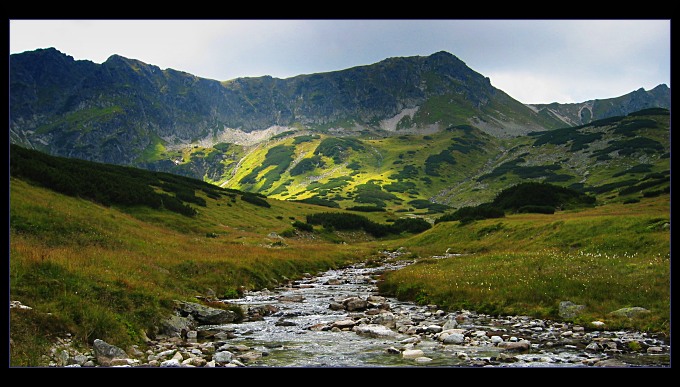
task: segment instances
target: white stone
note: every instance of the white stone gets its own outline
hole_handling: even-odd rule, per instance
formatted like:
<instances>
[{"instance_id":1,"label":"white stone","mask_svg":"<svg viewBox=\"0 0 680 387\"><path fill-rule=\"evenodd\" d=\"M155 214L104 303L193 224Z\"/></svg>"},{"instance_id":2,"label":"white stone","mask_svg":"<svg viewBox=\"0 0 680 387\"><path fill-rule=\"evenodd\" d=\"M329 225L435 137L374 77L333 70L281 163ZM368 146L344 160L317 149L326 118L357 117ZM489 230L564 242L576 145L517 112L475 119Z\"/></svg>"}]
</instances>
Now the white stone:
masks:
<instances>
[{"instance_id":1,"label":"white stone","mask_svg":"<svg viewBox=\"0 0 680 387\"><path fill-rule=\"evenodd\" d=\"M465 342L465 337L463 334L457 333L452 333L443 338L443 343L448 344L461 344Z\"/></svg>"},{"instance_id":2,"label":"white stone","mask_svg":"<svg viewBox=\"0 0 680 387\"><path fill-rule=\"evenodd\" d=\"M169 360L163 361L160 365L160 367L181 367L181 365L179 361L176 359L174 358Z\"/></svg>"},{"instance_id":3,"label":"white stone","mask_svg":"<svg viewBox=\"0 0 680 387\"><path fill-rule=\"evenodd\" d=\"M413 349L409 350L406 350L402 352L402 357L405 359L415 359L424 356L424 352L422 350L418 349Z\"/></svg>"},{"instance_id":4,"label":"white stone","mask_svg":"<svg viewBox=\"0 0 680 387\"><path fill-rule=\"evenodd\" d=\"M385 326L373 324L368 324L366 325L359 325L354 327L353 331L361 335L365 335L370 337L374 337L378 338L383 337L393 337L397 335L395 332Z\"/></svg>"}]
</instances>

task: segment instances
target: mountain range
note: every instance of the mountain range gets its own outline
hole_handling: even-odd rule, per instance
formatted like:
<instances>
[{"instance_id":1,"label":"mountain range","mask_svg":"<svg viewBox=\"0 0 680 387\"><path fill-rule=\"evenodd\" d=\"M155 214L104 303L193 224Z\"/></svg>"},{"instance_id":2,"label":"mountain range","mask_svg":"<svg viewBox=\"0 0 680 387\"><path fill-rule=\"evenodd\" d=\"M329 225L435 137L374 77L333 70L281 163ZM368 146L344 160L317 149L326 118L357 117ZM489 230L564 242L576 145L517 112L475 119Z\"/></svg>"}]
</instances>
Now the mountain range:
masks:
<instances>
[{"instance_id":1,"label":"mountain range","mask_svg":"<svg viewBox=\"0 0 680 387\"><path fill-rule=\"evenodd\" d=\"M507 185L525 178L549 181L600 193L635 186L638 182L623 183L630 174L662 174L669 170L670 134L670 90L665 84L648 91L641 89L619 97L573 104L523 104L490 84L490 80L466 66L464 62L448 52L438 52L428 56L389 58L375 64L336 71L280 79L269 77L241 78L220 82L114 55L101 64L76 59L51 48L10 55L10 142L55 155L174 173L197 178L225 187L262 193L276 198L308 201L333 206L365 205L407 211L440 211L448 207L483 202Z\"/></svg>"}]
</instances>

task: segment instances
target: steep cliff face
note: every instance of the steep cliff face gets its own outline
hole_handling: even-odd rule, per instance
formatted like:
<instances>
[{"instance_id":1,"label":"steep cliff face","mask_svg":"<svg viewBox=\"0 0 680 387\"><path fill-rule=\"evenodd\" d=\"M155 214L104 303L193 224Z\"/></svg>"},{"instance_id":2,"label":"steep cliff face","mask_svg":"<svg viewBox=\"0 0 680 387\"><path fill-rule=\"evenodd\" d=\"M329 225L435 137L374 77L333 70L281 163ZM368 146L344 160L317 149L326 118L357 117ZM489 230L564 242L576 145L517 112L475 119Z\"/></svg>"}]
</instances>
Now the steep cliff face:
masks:
<instances>
[{"instance_id":1,"label":"steep cliff face","mask_svg":"<svg viewBox=\"0 0 680 387\"><path fill-rule=\"evenodd\" d=\"M607 99L595 100L591 100L579 103L569 104L561 104L557 103L547 104L539 104L527 105L533 108L536 112L547 117L553 117L562 120L566 126L576 126L586 124L596 120L616 116L624 116L630 113L644 109L657 107L671 109L670 92L670 88L666 84L661 84L651 90L646 91L642 88L622 96Z\"/></svg>"},{"instance_id":2,"label":"steep cliff face","mask_svg":"<svg viewBox=\"0 0 680 387\"><path fill-rule=\"evenodd\" d=\"M115 55L100 65L87 61L77 61L53 48L10 55L10 137L13 142L59 155L120 164L144 163L159 145L170 148L197 142L216 142L225 131L236 129L246 133L276 127L347 132L382 131L390 119L392 131L440 130L451 125L477 123L481 129L496 135L521 134L558 125L558 120L541 116L491 85L489 79L474 71L450 53L439 52L427 57L390 58L375 64L333 72L298 76L286 79L268 77L240 78L226 82L204 79L172 69L162 70L156 66Z\"/></svg>"}]
</instances>

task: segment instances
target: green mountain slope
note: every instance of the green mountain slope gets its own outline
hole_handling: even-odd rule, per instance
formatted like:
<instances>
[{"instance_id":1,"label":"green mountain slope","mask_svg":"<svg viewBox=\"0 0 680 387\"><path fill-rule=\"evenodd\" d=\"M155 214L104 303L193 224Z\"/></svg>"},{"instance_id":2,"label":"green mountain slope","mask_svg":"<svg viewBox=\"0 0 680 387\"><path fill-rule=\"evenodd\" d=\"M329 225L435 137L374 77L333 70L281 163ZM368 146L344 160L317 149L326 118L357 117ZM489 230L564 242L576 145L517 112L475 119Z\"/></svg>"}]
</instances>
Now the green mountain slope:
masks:
<instances>
[{"instance_id":1,"label":"green mountain slope","mask_svg":"<svg viewBox=\"0 0 680 387\"><path fill-rule=\"evenodd\" d=\"M255 137L257 142L287 130L300 129L339 134L374 132L379 133L437 131L453 125L475 124L483 130L498 136L514 135L559 126L559 120L541 115L492 86L489 79L472 70L452 54L442 51L426 57L390 58L375 64L326 73L304 75L283 79L269 77L243 78L220 82L169 69L165 70L136 60L114 55L101 64L77 60L51 48L10 55L10 138L12 142L57 155L155 169L172 167L174 152L193 145L212 146L220 142L233 142L234 137Z\"/></svg>"},{"instance_id":2,"label":"green mountain slope","mask_svg":"<svg viewBox=\"0 0 680 387\"><path fill-rule=\"evenodd\" d=\"M274 198L292 200L310 200L344 208L366 205L419 214L479 204L490 200L503 189L523 181L540 181L572 188L610 200L667 189L670 175L670 115L666 109L648 109L628 115L599 120L583 126L536 132L520 137L499 139L468 125L455 126L429 135L405 135L380 138L288 134L248 149L239 148L242 159L225 162L225 175L214 181L226 187L261 192ZM205 154L214 150L196 151Z\"/></svg>"},{"instance_id":3,"label":"green mountain slope","mask_svg":"<svg viewBox=\"0 0 680 387\"><path fill-rule=\"evenodd\" d=\"M602 192L598 206L579 211L559 211L554 214L509 214L503 219L482 220L468 224L442 222L432 227L421 219L390 211L361 214L297 202L283 201L219 187L194 179L132 168L51 156L12 145L10 149L9 281L11 298L34 309L10 309L11 366L46 366L54 341L66 337L85 349L97 338L126 349L133 344L144 346L159 333L162 320L173 314L174 299L203 302L207 297L232 298L244 289L272 288L290 279L351 263L380 259L385 249L407 248L422 263L385 278L382 291L445 307L556 318L558 301L567 299L589 305L584 322L605 319L608 329L628 328L668 332L670 307L670 202L667 158L658 149L666 145L669 117L666 111L647 111L571 129L580 135L560 138L553 132L539 132L525 140L526 146L564 148L582 157L600 157L604 166L594 186L603 187L602 181L616 182ZM419 155L408 137L377 140L318 136L282 138L262 153L278 163L254 165L242 178L259 169L252 185L270 184L261 177L270 173L272 190L278 189L276 176L292 172L298 146L310 144L308 158L319 157L295 170L293 177L305 176L323 163L364 163L421 166L439 177L467 173L461 164L471 166L503 141L469 127L457 127L438 134L450 140ZM354 198L397 204L383 184L360 182L351 193ZM640 305L651 310L648 318L613 320L607 313L627 305ZM420 181L406 166L391 180L404 184ZM461 259L435 260L427 257L447 251L473 253ZM400 153L377 155L388 140L401 146ZM170 196L196 212L184 213L168 202ZM400 235L391 234L376 240L371 234L384 230L404 230ZM468 283L462 294L449 280ZM343 229L324 226L329 220L343 223ZM602 204L610 197L620 197L622 202ZM493 281L494 291L477 283ZM507 181L516 173L503 168ZM600 129L600 140L587 140ZM292 157L286 170L276 168ZM432 184L445 184L432 174Z\"/></svg>"}]
</instances>

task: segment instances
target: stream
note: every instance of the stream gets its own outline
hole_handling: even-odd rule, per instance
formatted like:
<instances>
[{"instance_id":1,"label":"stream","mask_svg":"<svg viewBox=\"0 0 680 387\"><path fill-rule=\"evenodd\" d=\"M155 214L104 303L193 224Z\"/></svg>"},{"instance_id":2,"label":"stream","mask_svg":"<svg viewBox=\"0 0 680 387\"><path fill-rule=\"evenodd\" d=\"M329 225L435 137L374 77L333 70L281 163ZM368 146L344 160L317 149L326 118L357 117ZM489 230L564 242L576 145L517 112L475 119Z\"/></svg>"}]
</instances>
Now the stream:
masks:
<instances>
[{"instance_id":1,"label":"stream","mask_svg":"<svg viewBox=\"0 0 680 387\"><path fill-rule=\"evenodd\" d=\"M446 313L433 305L423 306L378 296L376 283L379 274L387 270L394 270L413 262L388 260L373 268L362 264L329 271L292 282L281 288L246 293L242 298L223 300L228 303L241 305L250 315L244 322L217 326L205 326L200 329L219 329L230 333L229 345L233 348L248 348L251 355L245 362L249 367L670 367L670 343L661 337L643 332L590 330L569 323L535 319L525 316L491 316L464 310Z\"/></svg>"}]
</instances>

